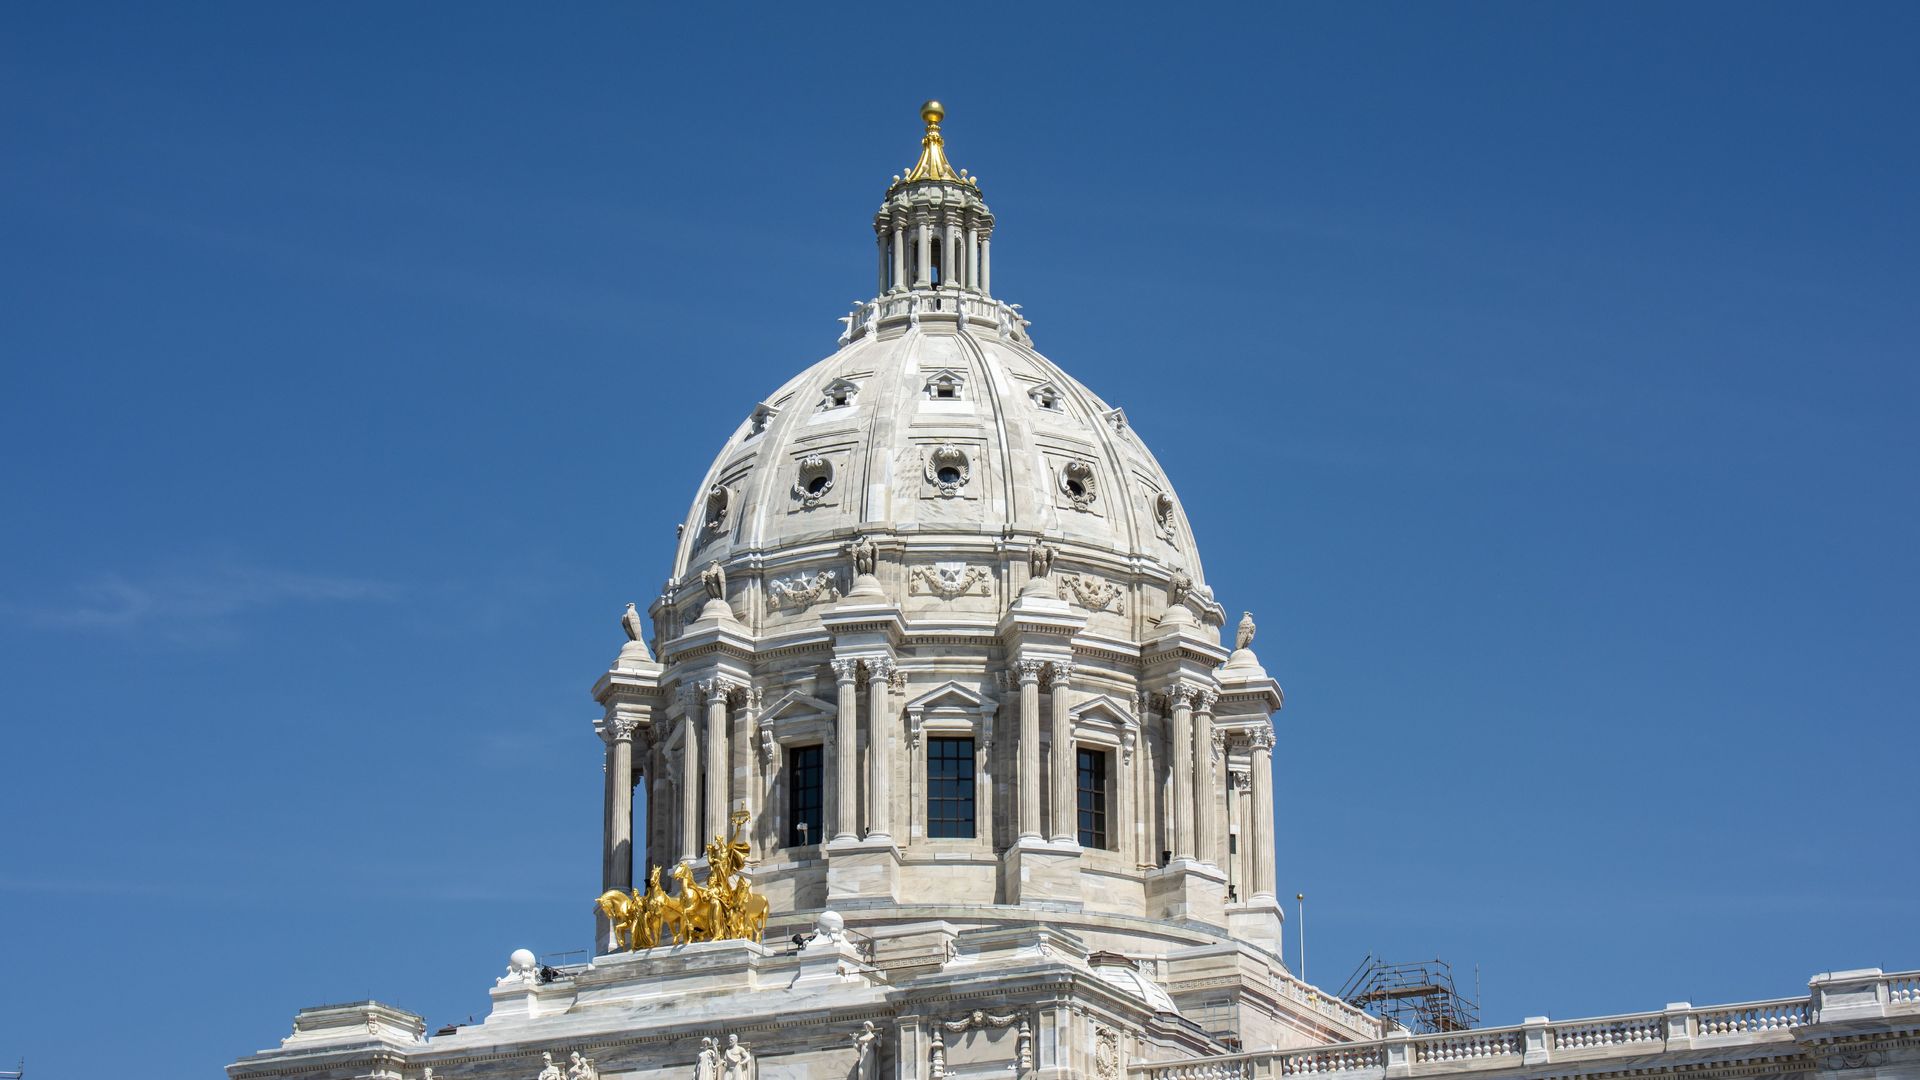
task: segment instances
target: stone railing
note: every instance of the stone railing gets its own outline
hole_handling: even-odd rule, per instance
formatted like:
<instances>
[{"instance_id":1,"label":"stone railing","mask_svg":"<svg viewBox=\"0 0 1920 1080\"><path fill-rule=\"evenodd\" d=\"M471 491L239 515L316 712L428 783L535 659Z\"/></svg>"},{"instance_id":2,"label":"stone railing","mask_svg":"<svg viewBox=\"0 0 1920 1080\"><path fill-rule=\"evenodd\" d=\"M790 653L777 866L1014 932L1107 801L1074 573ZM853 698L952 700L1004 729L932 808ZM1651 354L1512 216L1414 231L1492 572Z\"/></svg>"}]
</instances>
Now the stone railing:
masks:
<instances>
[{"instance_id":1,"label":"stone railing","mask_svg":"<svg viewBox=\"0 0 1920 1080\"><path fill-rule=\"evenodd\" d=\"M843 345L872 331L882 324L902 320L914 321L923 316L943 316L957 319L962 325L979 324L1018 340L1027 340L1026 328L1029 323L1014 305L967 290L945 289L920 289L912 291L885 295L857 305L842 320L846 327L840 339Z\"/></svg>"},{"instance_id":2,"label":"stone railing","mask_svg":"<svg viewBox=\"0 0 1920 1080\"><path fill-rule=\"evenodd\" d=\"M1829 1020L1899 1019L1904 1026L1920 1013L1920 971L1884 974L1874 968L1816 976L1807 997L1697 1008L1688 1003L1672 1004L1662 1011L1562 1022L1536 1017L1516 1026L1422 1035L1400 1031L1372 1041L1298 1049L1246 1052L1195 1062L1134 1065L1128 1071L1133 1080L1179 1080L1226 1077L1254 1080L1299 1076L1341 1076L1363 1080L1501 1070L1532 1072L1556 1060L1565 1072L1624 1067L1613 1059L1634 1058L1636 1069L1660 1066L1648 1057L1682 1049L1693 1053L1685 1061L1698 1065L1700 1053L1768 1042L1792 1043L1796 1028ZM1220 1072L1186 1072L1202 1065L1220 1068Z\"/></svg>"},{"instance_id":3,"label":"stone railing","mask_svg":"<svg viewBox=\"0 0 1920 1080\"><path fill-rule=\"evenodd\" d=\"M1385 1033L1383 1022L1378 1018L1338 997L1326 993L1283 972L1277 978L1275 989L1288 999L1304 1005L1344 1028L1361 1033L1376 1039Z\"/></svg>"}]
</instances>

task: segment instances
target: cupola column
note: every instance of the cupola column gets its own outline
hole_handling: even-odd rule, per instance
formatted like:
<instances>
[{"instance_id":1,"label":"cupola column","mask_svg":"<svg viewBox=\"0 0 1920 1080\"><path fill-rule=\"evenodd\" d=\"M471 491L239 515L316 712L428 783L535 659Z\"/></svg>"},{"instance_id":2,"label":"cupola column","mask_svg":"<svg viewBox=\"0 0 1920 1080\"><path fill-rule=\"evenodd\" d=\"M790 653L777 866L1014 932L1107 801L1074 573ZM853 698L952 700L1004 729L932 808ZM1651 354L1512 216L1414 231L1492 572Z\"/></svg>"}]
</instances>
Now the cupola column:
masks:
<instances>
[{"instance_id":1,"label":"cupola column","mask_svg":"<svg viewBox=\"0 0 1920 1080\"><path fill-rule=\"evenodd\" d=\"M1040 772L1039 737L1039 678L1045 662L1032 659L1020 659L1015 665L1020 695L1020 723L1017 751L1017 824L1019 836L1024 839L1041 839L1039 778Z\"/></svg>"},{"instance_id":2,"label":"cupola column","mask_svg":"<svg viewBox=\"0 0 1920 1080\"><path fill-rule=\"evenodd\" d=\"M728 700L735 687L731 681L722 678L701 681L701 688L706 700L706 730L704 739L706 788L703 835L698 842L703 843L706 838L728 836L729 782L731 773L728 749Z\"/></svg>"},{"instance_id":3,"label":"cupola column","mask_svg":"<svg viewBox=\"0 0 1920 1080\"><path fill-rule=\"evenodd\" d=\"M979 290L983 295L991 296L990 277L990 237L982 236L979 242L980 249Z\"/></svg>"},{"instance_id":4,"label":"cupola column","mask_svg":"<svg viewBox=\"0 0 1920 1080\"><path fill-rule=\"evenodd\" d=\"M896 220L892 230L892 291L898 292L904 288L907 279L905 257L906 246L904 225Z\"/></svg>"},{"instance_id":5,"label":"cupola column","mask_svg":"<svg viewBox=\"0 0 1920 1080\"><path fill-rule=\"evenodd\" d=\"M857 839L857 691L856 680L858 661L850 658L835 658L831 663L837 686L837 716L834 745L835 764L833 801L834 817L831 828L834 841Z\"/></svg>"},{"instance_id":6,"label":"cupola column","mask_svg":"<svg viewBox=\"0 0 1920 1080\"><path fill-rule=\"evenodd\" d=\"M1072 664L1067 661L1054 661L1049 664L1050 675L1051 723L1051 764L1050 777L1053 841L1065 843L1077 843L1077 759L1069 711Z\"/></svg>"},{"instance_id":7,"label":"cupola column","mask_svg":"<svg viewBox=\"0 0 1920 1080\"><path fill-rule=\"evenodd\" d=\"M916 225L917 251L917 263L914 284L915 288L926 288L930 283L931 259L931 224L923 220Z\"/></svg>"},{"instance_id":8,"label":"cupola column","mask_svg":"<svg viewBox=\"0 0 1920 1080\"><path fill-rule=\"evenodd\" d=\"M876 236L877 258L877 282L876 295L882 295L886 293L888 288L889 254L889 230L878 230Z\"/></svg>"},{"instance_id":9,"label":"cupola column","mask_svg":"<svg viewBox=\"0 0 1920 1080\"><path fill-rule=\"evenodd\" d=\"M1222 860L1216 848L1219 831L1218 819L1221 812L1221 801L1216 790L1214 731L1212 708L1217 696L1214 692L1202 689L1194 692L1194 713L1192 722L1193 789L1194 854L1200 861L1221 866Z\"/></svg>"},{"instance_id":10,"label":"cupola column","mask_svg":"<svg viewBox=\"0 0 1920 1080\"><path fill-rule=\"evenodd\" d=\"M1193 777L1193 688L1183 683L1176 683L1168 689L1172 727L1170 734L1172 795L1168 810L1169 846L1175 859L1192 859L1194 855L1191 784Z\"/></svg>"},{"instance_id":11,"label":"cupola column","mask_svg":"<svg viewBox=\"0 0 1920 1080\"><path fill-rule=\"evenodd\" d=\"M965 230L965 273L964 284L969 289L977 290L979 277L978 240L977 228L970 226Z\"/></svg>"},{"instance_id":12,"label":"cupola column","mask_svg":"<svg viewBox=\"0 0 1920 1080\"><path fill-rule=\"evenodd\" d=\"M869 711L869 758L871 773L869 789L868 838L872 840L890 840L890 819L896 735L889 690L895 666L890 657L867 660Z\"/></svg>"},{"instance_id":13,"label":"cupola column","mask_svg":"<svg viewBox=\"0 0 1920 1080\"><path fill-rule=\"evenodd\" d=\"M1272 749L1275 741L1270 721L1252 734L1250 774L1253 805L1250 820L1252 866L1251 881L1252 899L1270 901L1276 897L1274 814L1272 775Z\"/></svg>"}]
</instances>

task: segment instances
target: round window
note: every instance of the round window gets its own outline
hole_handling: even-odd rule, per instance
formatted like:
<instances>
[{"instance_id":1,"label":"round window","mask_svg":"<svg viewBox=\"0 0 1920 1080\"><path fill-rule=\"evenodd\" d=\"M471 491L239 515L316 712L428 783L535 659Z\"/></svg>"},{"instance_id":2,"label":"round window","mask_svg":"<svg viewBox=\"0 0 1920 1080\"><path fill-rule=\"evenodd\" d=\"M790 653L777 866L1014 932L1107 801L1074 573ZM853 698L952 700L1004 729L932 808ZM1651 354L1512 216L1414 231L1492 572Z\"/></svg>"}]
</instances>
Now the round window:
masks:
<instances>
[{"instance_id":1,"label":"round window","mask_svg":"<svg viewBox=\"0 0 1920 1080\"><path fill-rule=\"evenodd\" d=\"M1068 478L1066 482L1066 487L1069 494L1077 498L1085 497L1086 493L1086 486L1082 481L1076 478Z\"/></svg>"},{"instance_id":2,"label":"round window","mask_svg":"<svg viewBox=\"0 0 1920 1080\"><path fill-rule=\"evenodd\" d=\"M962 476L960 469L952 465L946 465L939 468L937 474L939 482L943 484L957 484L961 482Z\"/></svg>"},{"instance_id":3,"label":"round window","mask_svg":"<svg viewBox=\"0 0 1920 1080\"><path fill-rule=\"evenodd\" d=\"M826 475L816 475L807 482L807 489L810 493L818 495L826 492L830 485L830 481Z\"/></svg>"}]
</instances>

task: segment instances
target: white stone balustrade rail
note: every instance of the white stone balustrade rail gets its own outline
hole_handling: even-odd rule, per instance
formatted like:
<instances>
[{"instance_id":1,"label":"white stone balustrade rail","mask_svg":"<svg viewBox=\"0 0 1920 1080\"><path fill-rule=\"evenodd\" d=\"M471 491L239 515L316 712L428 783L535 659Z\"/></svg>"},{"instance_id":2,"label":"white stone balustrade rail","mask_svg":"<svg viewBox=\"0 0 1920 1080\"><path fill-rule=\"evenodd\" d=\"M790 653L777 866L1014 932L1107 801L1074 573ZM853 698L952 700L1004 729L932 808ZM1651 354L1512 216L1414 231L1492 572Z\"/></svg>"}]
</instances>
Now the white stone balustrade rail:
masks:
<instances>
[{"instance_id":1,"label":"white stone balustrade rail","mask_svg":"<svg viewBox=\"0 0 1920 1080\"><path fill-rule=\"evenodd\" d=\"M1027 322L1013 305L966 290L942 289L922 289L886 295L856 306L850 315L842 318L848 325L841 342L855 340L881 324L923 316L958 315L967 320L1012 336L1024 335Z\"/></svg>"},{"instance_id":2,"label":"white stone balustrade rail","mask_svg":"<svg viewBox=\"0 0 1920 1080\"><path fill-rule=\"evenodd\" d=\"M1825 1021L1920 1017L1920 972L1882 973L1874 969L1818 975L1808 997L1703 1007L1680 1003L1661 1011L1561 1022L1535 1018L1522 1025L1417 1036L1403 1031L1372 1041L1298 1049L1245 1052L1197 1062L1134 1065L1127 1071L1132 1080L1183 1080L1222 1077L1256 1080L1300 1076L1335 1076L1365 1080L1503 1070L1531 1075L1542 1066L1558 1060L1557 1074L1625 1068L1624 1058L1644 1059L1672 1050L1737 1050L1740 1046L1794 1041L1795 1029ZM1201 1067L1220 1068L1220 1072L1194 1072Z\"/></svg>"},{"instance_id":3,"label":"white stone balustrade rail","mask_svg":"<svg viewBox=\"0 0 1920 1080\"><path fill-rule=\"evenodd\" d=\"M1293 1001L1306 1005L1343 1027L1378 1039L1385 1033L1382 1020L1338 997L1326 993L1287 974L1281 974L1276 989Z\"/></svg>"}]
</instances>

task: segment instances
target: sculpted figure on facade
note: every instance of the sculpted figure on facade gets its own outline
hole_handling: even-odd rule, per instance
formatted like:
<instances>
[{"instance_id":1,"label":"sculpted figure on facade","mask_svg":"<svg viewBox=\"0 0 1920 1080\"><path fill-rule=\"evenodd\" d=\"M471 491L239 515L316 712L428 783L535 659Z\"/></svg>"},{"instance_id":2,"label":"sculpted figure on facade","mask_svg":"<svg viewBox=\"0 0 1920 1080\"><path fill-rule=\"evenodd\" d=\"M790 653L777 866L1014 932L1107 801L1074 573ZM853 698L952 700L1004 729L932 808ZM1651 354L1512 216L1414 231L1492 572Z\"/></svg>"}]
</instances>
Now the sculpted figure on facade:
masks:
<instances>
[{"instance_id":1,"label":"sculpted figure on facade","mask_svg":"<svg viewBox=\"0 0 1920 1080\"><path fill-rule=\"evenodd\" d=\"M1030 553L1030 569L1032 578L1041 578L1049 575L1058 552L1057 548L1049 542L1042 541L1034 545Z\"/></svg>"},{"instance_id":2,"label":"sculpted figure on facade","mask_svg":"<svg viewBox=\"0 0 1920 1080\"><path fill-rule=\"evenodd\" d=\"M863 1021L862 1027L851 1036L856 1058L853 1076L853 1080L876 1080L877 1062L877 1045L881 1039L873 1020Z\"/></svg>"},{"instance_id":3,"label":"sculpted figure on facade","mask_svg":"<svg viewBox=\"0 0 1920 1080\"><path fill-rule=\"evenodd\" d=\"M696 1059L695 1072L695 1080L720 1080L721 1056L715 1040L711 1037L702 1037L700 1050Z\"/></svg>"},{"instance_id":4,"label":"sculpted figure on facade","mask_svg":"<svg viewBox=\"0 0 1920 1080\"><path fill-rule=\"evenodd\" d=\"M737 1034L729 1034L727 1047L722 1056L723 1067L722 1080L754 1080L755 1072L755 1060L750 1050L740 1043Z\"/></svg>"},{"instance_id":5,"label":"sculpted figure on facade","mask_svg":"<svg viewBox=\"0 0 1920 1080\"><path fill-rule=\"evenodd\" d=\"M538 1075L537 1080L566 1080L564 1071L554 1060L551 1052L542 1052L543 1066Z\"/></svg>"},{"instance_id":6,"label":"sculpted figure on facade","mask_svg":"<svg viewBox=\"0 0 1920 1080\"><path fill-rule=\"evenodd\" d=\"M642 641L644 637L644 626L641 618L634 603L629 602L626 607L621 619L622 628L629 641Z\"/></svg>"},{"instance_id":7,"label":"sculpted figure on facade","mask_svg":"<svg viewBox=\"0 0 1920 1080\"><path fill-rule=\"evenodd\" d=\"M596 1066L591 1058L584 1058L577 1050L569 1054L569 1065L567 1069L567 1080L599 1080L599 1075Z\"/></svg>"},{"instance_id":8,"label":"sculpted figure on facade","mask_svg":"<svg viewBox=\"0 0 1920 1080\"><path fill-rule=\"evenodd\" d=\"M844 545L843 551L850 557L855 576L871 575L875 573L877 562L877 550L872 541L863 534Z\"/></svg>"},{"instance_id":9,"label":"sculpted figure on facade","mask_svg":"<svg viewBox=\"0 0 1920 1080\"><path fill-rule=\"evenodd\" d=\"M1243 612L1243 616L1239 622L1235 637L1235 650L1244 650L1250 648L1256 634L1256 625L1251 612Z\"/></svg>"},{"instance_id":10,"label":"sculpted figure on facade","mask_svg":"<svg viewBox=\"0 0 1920 1080\"><path fill-rule=\"evenodd\" d=\"M726 597L726 588L727 582L725 568L715 560L701 574L701 581L710 599L725 601Z\"/></svg>"}]
</instances>

